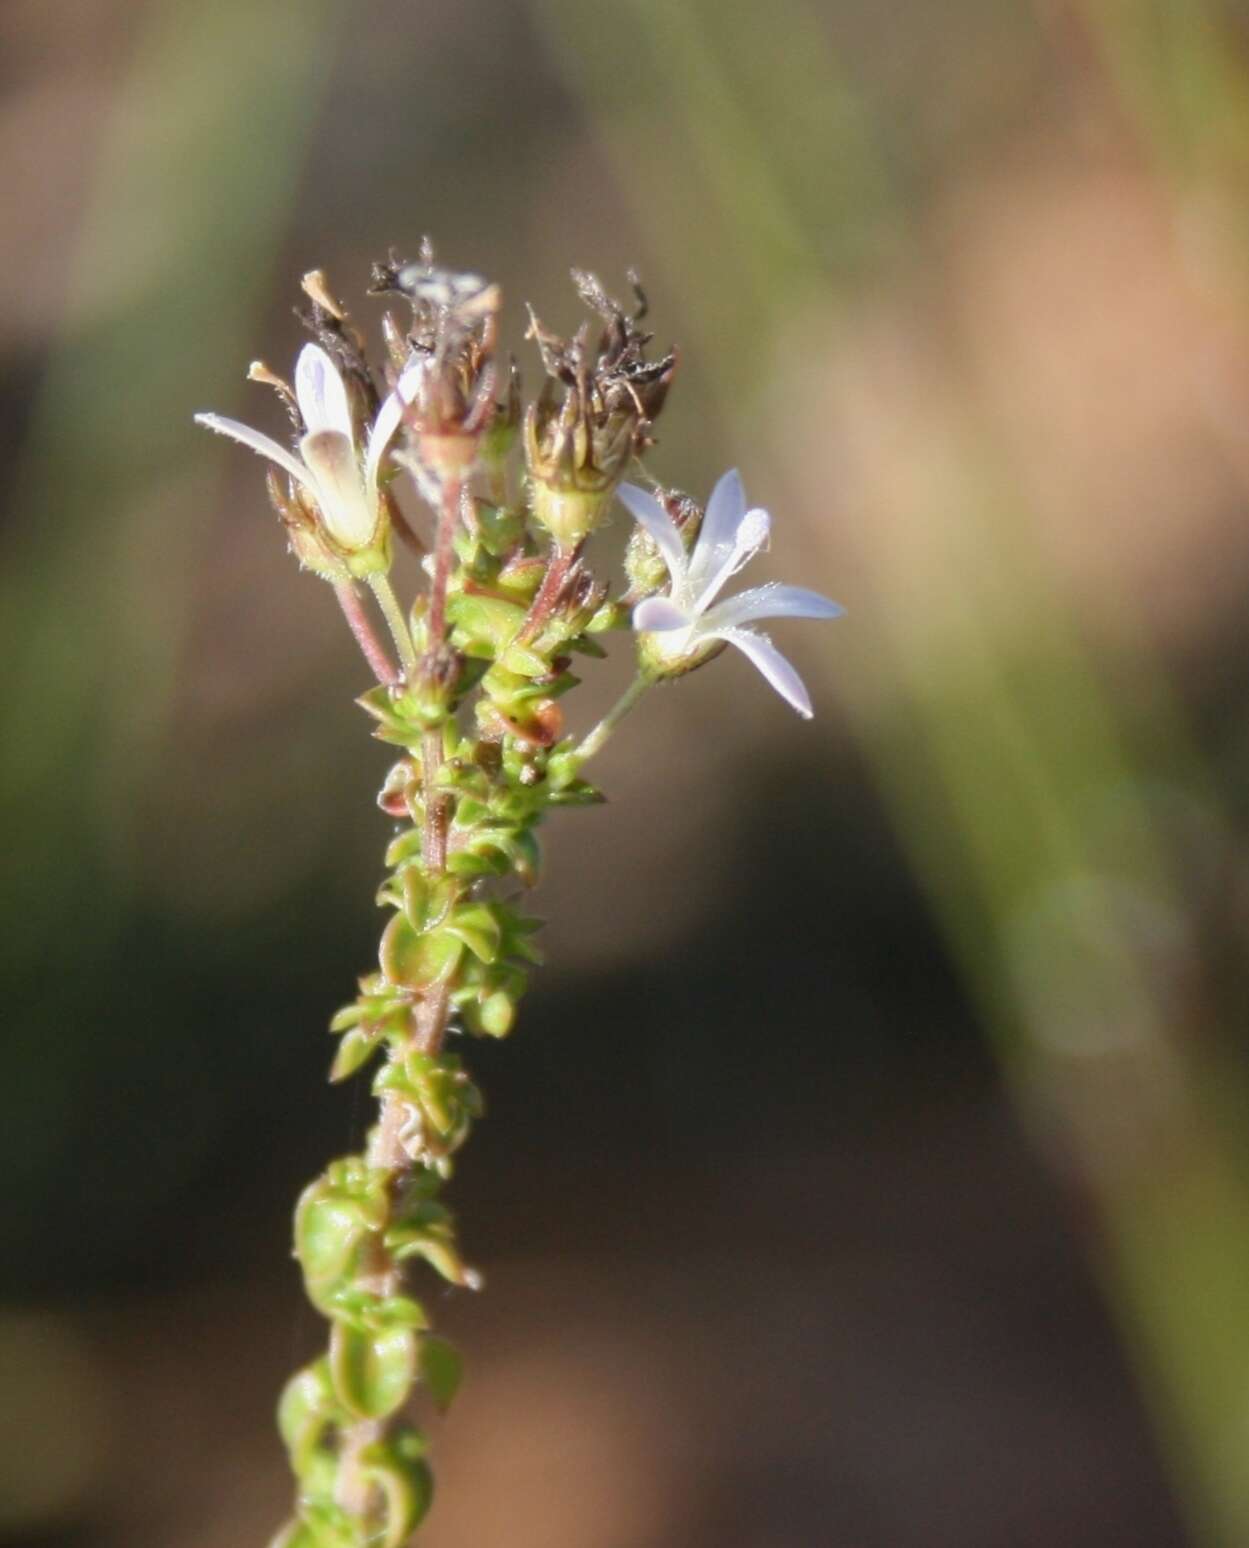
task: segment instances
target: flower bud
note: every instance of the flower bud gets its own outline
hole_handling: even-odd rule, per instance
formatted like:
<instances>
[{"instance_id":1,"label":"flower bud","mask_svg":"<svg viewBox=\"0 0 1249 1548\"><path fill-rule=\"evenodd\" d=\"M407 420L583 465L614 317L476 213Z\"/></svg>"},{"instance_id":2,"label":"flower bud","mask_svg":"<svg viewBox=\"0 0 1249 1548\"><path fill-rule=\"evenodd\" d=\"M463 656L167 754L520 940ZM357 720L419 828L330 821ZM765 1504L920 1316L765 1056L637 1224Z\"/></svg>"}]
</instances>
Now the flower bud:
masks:
<instances>
[{"instance_id":1,"label":"flower bud","mask_svg":"<svg viewBox=\"0 0 1249 1548\"><path fill-rule=\"evenodd\" d=\"M644 526L636 524L626 546L624 566L630 585L629 600L639 601L668 587L670 583L669 570L658 545ZM702 523L702 510L693 499L675 490L666 492L657 490L654 495L676 526L687 554L692 550Z\"/></svg>"}]
</instances>

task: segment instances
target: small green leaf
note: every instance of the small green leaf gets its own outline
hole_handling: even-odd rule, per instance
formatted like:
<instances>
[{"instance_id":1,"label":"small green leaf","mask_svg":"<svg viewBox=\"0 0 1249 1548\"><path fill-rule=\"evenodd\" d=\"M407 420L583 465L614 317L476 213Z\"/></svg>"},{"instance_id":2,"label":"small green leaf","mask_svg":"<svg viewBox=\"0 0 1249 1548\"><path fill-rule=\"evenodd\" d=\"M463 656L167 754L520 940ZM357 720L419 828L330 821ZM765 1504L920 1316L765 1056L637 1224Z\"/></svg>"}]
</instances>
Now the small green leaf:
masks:
<instances>
[{"instance_id":1,"label":"small green leaf","mask_svg":"<svg viewBox=\"0 0 1249 1548\"><path fill-rule=\"evenodd\" d=\"M449 922L443 927L445 932L461 941L483 962L490 963L497 958L502 935L501 923L489 903L476 900L453 909Z\"/></svg>"},{"instance_id":2,"label":"small green leaf","mask_svg":"<svg viewBox=\"0 0 1249 1548\"><path fill-rule=\"evenodd\" d=\"M427 925L430 893L429 883L416 865L408 865L400 872L398 877L405 916L415 931L423 931Z\"/></svg>"},{"instance_id":3,"label":"small green leaf","mask_svg":"<svg viewBox=\"0 0 1249 1548\"><path fill-rule=\"evenodd\" d=\"M551 674L551 664L540 654L521 645L513 643L499 654L499 659L505 669L525 678L549 678Z\"/></svg>"},{"instance_id":4,"label":"small green leaf","mask_svg":"<svg viewBox=\"0 0 1249 1548\"><path fill-rule=\"evenodd\" d=\"M298 1202L295 1215L295 1251L303 1269L306 1287L311 1300L324 1310L354 1271L357 1252L366 1234L383 1229L389 1213L385 1173L371 1171L353 1157L330 1165L325 1175L306 1187Z\"/></svg>"},{"instance_id":5,"label":"small green leaf","mask_svg":"<svg viewBox=\"0 0 1249 1548\"><path fill-rule=\"evenodd\" d=\"M353 1268L356 1249L370 1228L362 1210L350 1201L332 1198L323 1198L298 1206L296 1216L296 1253L301 1263L309 1292L314 1301L319 1303L332 1293Z\"/></svg>"},{"instance_id":6,"label":"small green leaf","mask_svg":"<svg viewBox=\"0 0 1249 1548\"><path fill-rule=\"evenodd\" d=\"M359 1457L362 1474L380 1489L385 1501L385 1524L381 1534L369 1540L380 1548L403 1548L428 1512L433 1496L433 1480L425 1455L425 1444L420 1432L405 1426L384 1439L362 1450Z\"/></svg>"},{"instance_id":7,"label":"small green leaf","mask_svg":"<svg viewBox=\"0 0 1249 1548\"><path fill-rule=\"evenodd\" d=\"M506 600L474 594L459 593L447 599L446 611L448 619L456 628L455 643L468 652L492 660L518 632L525 618L525 608Z\"/></svg>"},{"instance_id":8,"label":"small green leaf","mask_svg":"<svg viewBox=\"0 0 1249 1548\"><path fill-rule=\"evenodd\" d=\"M379 1045L376 1037L362 1029L356 1028L347 1032L340 1043L328 1077L331 1082L337 1082L348 1078L362 1068L376 1051Z\"/></svg>"},{"instance_id":9,"label":"small green leaf","mask_svg":"<svg viewBox=\"0 0 1249 1548\"><path fill-rule=\"evenodd\" d=\"M279 1431L288 1452L292 1469L297 1475L303 1475L327 1430L340 1413L335 1397L326 1360L322 1359L299 1372L288 1381L279 1400L277 1419Z\"/></svg>"},{"instance_id":10,"label":"small green leaf","mask_svg":"<svg viewBox=\"0 0 1249 1548\"><path fill-rule=\"evenodd\" d=\"M448 862L468 874L487 868L503 875L512 870L526 885L534 885L538 876L540 853L536 837L530 829L512 823L484 826L465 837L459 850Z\"/></svg>"},{"instance_id":11,"label":"small green leaf","mask_svg":"<svg viewBox=\"0 0 1249 1548\"><path fill-rule=\"evenodd\" d=\"M428 1318L421 1304L413 1298L401 1294L380 1299L370 1312L370 1321L375 1330L388 1330L392 1328L405 1328L420 1331L427 1329L429 1325Z\"/></svg>"},{"instance_id":12,"label":"small green leaf","mask_svg":"<svg viewBox=\"0 0 1249 1548\"><path fill-rule=\"evenodd\" d=\"M303 1520L292 1520L284 1525L268 1544L268 1548L319 1548L319 1540L310 1527Z\"/></svg>"},{"instance_id":13,"label":"small green leaf","mask_svg":"<svg viewBox=\"0 0 1249 1548\"><path fill-rule=\"evenodd\" d=\"M630 618L629 610L616 601L608 601L601 605L591 617L586 625L587 633L598 633L627 626ZM661 561L659 561L661 580L666 579Z\"/></svg>"},{"instance_id":14,"label":"small green leaf","mask_svg":"<svg viewBox=\"0 0 1249 1548\"><path fill-rule=\"evenodd\" d=\"M487 996L475 1010L474 1019L481 1032L496 1038L504 1037L512 1030L516 1016L516 1005L514 999L504 991L499 990Z\"/></svg>"},{"instance_id":15,"label":"small green leaf","mask_svg":"<svg viewBox=\"0 0 1249 1548\"><path fill-rule=\"evenodd\" d=\"M466 879L471 879L490 874L502 874L506 868L498 866L496 856L487 857L467 849L461 849L448 856L447 868L455 876Z\"/></svg>"},{"instance_id":16,"label":"small green leaf","mask_svg":"<svg viewBox=\"0 0 1249 1548\"><path fill-rule=\"evenodd\" d=\"M392 917L383 934L380 953L382 971L391 983L415 990L427 989L449 977L455 968L463 949L461 941L446 929L419 934L403 914Z\"/></svg>"},{"instance_id":17,"label":"small green leaf","mask_svg":"<svg viewBox=\"0 0 1249 1548\"><path fill-rule=\"evenodd\" d=\"M419 1352L420 1378L440 1412L448 1411L460 1385L463 1373L463 1362L458 1350L445 1338L432 1335L421 1340Z\"/></svg>"},{"instance_id":18,"label":"small green leaf","mask_svg":"<svg viewBox=\"0 0 1249 1548\"><path fill-rule=\"evenodd\" d=\"M452 1241L423 1232L396 1230L393 1237L394 1245L392 1249L397 1259L420 1256L446 1281L459 1287L476 1290L481 1288L482 1281L478 1272L467 1267ZM388 1232L387 1241L393 1240Z\"/></svg>"},{"instance_id":19,"label":"small green leaf","mask_svg":"<svg viewBox=\"0 0 1249 1548\"><path fill-rule=\"evenodd\" d=\"M455 819L457 827L461 829L471 828L488 815L488 806L481 798L473 796L461 796L457 802Z\"/></svg>"},{"instance_id":20,"label":"small green leaf","mask_svg":"<svg viewBox=\"0 0 1249 1548\"><path fill-rule=\"evenodd\" d=\"M392 840L385 853L384 860L387 867L393 868L403 865L412 860L420 858L423 844L423 834L420 828L413 827L403 830Z\"/></svg>"},{"instance_id":21,"label":"small green leaf","mask_svg":"<svg viewBox=\"0 0 1249 1548\"><path fill-rule=\"evenodd\" d=\"M284 1548L366 1548L363 1530L351 1516L329 1501L319 1500L313 1502L303 1501L300 1506L300 1516L294 1536L279 1539Z\"/></svg>"},{"instance_id":22,"label":"small green leaf","mask_svg":"<svg viewBox=\"0 0 1249 1548\"><path fill-rule=\"evenodd\" d=\"M549 803L553 806L586 806L605 803L606 797L597 788L583 780L575 780L562 788L552 790L549 797Z\"/></svg>"},{"instance_id":23,"label":"small green leaf","mask_svg":"<svg viewBox=\"0 0 1249 1548\"><path fill-rule=\"evenodd\" d=\"M363 1418L385 1418L402 1406L412 1386L416 1372L416 1339L410 1328L401 1327L382 1332L368 1332L341 1322L334 1322L331 1333L329 1363L336 1397L353 1415Z\"/></svg>"},{"instance_id":24,"label":"small green leaf","mask_svg":"<svg viewBox=\"0 0 1249 1548\"><path fill-rule=\"evenodd\" d=\"M539 876L541 863L541 851L538 839L531 829L523 829L516 832L511 857L515 872L527 886L535 886Z\"/></svg>"},{"instance_id":25,"label":"small green leaf","mask_svg":"<svg viewBox=\"0 0 1249 1548\"><path fill-rule=\"evenodd\" d=\"M393 715L393 711L390 688L380 684L357 698L356 703L369 714L379 721L385 721Z\"/></svg>"}]
</instances>

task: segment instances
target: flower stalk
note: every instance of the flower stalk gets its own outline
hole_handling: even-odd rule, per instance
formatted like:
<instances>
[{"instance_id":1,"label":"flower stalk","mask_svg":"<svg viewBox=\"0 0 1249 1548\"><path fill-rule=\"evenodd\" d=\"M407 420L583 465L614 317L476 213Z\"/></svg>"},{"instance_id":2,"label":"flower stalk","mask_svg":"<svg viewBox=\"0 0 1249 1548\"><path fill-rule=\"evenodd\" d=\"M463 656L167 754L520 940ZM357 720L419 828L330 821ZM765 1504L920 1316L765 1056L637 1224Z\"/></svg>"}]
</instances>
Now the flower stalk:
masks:
<instances>
[{"instance_id":1,"label":"flower stalk","mask_svg":"<svg viewBox=\"0 0 1249 1548\"><path fill-rule=\"evenodd\" d=\"M417 664L417 656L410 632L387 574L378 572L369 576L369 583L395 646L402 668L402 676L406 678L414 672Z\"/></svg>"},{"instance_id":2,"label":"flower stalk","mask_svg":"<svg viewBox=\"0 0 1249 1548\"><path fill-rule=\"evenodd\" d=\"M470 1038L507 1036L540 953L519 897L539 879L539 826L555 809L593 806L603 798L580 774L654 682L688 673L725 641L740 645L794 707L810 712L794 670L742 622L772 612L831 617L835 605L795 588L767 588L712 607L711 597L758 544L762 513L746 513L735 475L680 529L660 503L620 479L647 449L676 361L648 361L639 307L631 317L590 276L575 274L578 291L604 326L563 341L533 322L547 383L524 415L514 367L503 403L495 403L498 286L438 268L427 246L417 262L376 265L373 290L408 307L411 316L384 322L394 386L383 396L343 308L318 272L306 286L316 340L300 353L292 389L262 367L252 377L276 388L294 424L294 448L217 414L199 419L271 460L270 496L300 563L329 582L377 683L358 701L396 757L377 800L398 826L387 847L378 903L386 912L376 967L330 1024L338 1040L331 1081L369 1072L379 1114L361 1154L336 1159L304 1192L295 1211L295 1248L309 1298L329 1323L328 1350L287 1383L277 1417L297 1481L295 1511L270 1548L404 1548L421 1524L433 1493L420 1407L446 1410L460 1381L460 1362L407 1284L414 1259L454 1288L480 1289L440 1194L483 1106L460 1052ZM628 623L633 603L639 673L617 703L581 741L566 731L562 699L579 684L571 663L605 655L602 637ZM390 532L403 516L391 473L401 469L435 514L428 592L406 615L390 580ZM617 493L641 524L631 546L652 545L618 597L590 569L584 541ZM505 459L523 421L527 472L523 498L511 502ZM363 579L398 654L396 667L374 628L357 581Z\"/></svg>"},{"instance_id":3,"label":"flower stalk","mask_svg":"<svg viewBox=\"0 0 1249 1548\"><path fill-rule=\"evenodd\" d=\"M608 712L577 746L570 758L579 767L600 751L622 722L653 684L654 678L639 673Z\"/></svg>"},{"instance_id":4,"label":"flower stalk","mask_svg":"<svg viewBox=\"0 0 1249 1548\"><path fill-rule=\"evenodd\" d=\"M397 684L400 679L374 629L353 582L346 580L334 583L335 594L348 625L368 664L380 684L390 686Z\"/></svg>"}]
</instances>

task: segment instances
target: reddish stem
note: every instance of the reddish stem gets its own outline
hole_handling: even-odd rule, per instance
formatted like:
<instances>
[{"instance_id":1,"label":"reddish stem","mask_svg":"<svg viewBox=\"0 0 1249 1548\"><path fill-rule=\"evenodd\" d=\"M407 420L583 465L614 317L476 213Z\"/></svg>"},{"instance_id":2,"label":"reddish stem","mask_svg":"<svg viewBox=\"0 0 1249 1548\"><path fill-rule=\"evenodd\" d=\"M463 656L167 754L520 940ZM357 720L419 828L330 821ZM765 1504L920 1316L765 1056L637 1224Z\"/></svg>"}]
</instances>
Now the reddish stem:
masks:
<instances>
[{"instance_id":1,"label":"reddish stem","mask_svg":"<svg viewBox=\"0 0 1249 1548\"><path fill-rule=\"evenodd\" d=\"M555 546L549 564L517 637L518 643L525 644L538 635L550 617L569 572L580 551L580 544L570 548Z\"/></svg>"},{"instance_id":2,"label":"reddish stem","mask_svg":"<svg viewBox=\"0 0 1249 1548\"><path fill-rule=\"evenodd\" d=\"M377 636L352 582L344 581L334 584L335 594L348 624L370 667L380 683L386 686L395 686L401 679Z\"/></svg>"},{"instance_id":3,"label":"reddish stem","mask_svg":"<svg viewBox=\"0 0 1249 1548\"><path fill-rule=\"evenodd\" d=\"M426 869L430 874L439 875L445 872L447 855L448 799L446 792L438 790L437 776L442 764L443 752L443 733L441 727L424 731L422 739L422 772L424 809L424 848L423 857Z\"/></svg>"},{"instance_id":4,"label":"reddish stem","mask_svg":"<svg viewBox=\"0 0 1249 1548\"><path fill-rule=\"evenodd\" d=\"M435 655L445 639L445 608L456 524L460 516L462 480L456 475L446 475L442 488L442 503L439 513L435 542L434 565L427 622L426 652L429 657Z\"/></svg>"}]
</instances>

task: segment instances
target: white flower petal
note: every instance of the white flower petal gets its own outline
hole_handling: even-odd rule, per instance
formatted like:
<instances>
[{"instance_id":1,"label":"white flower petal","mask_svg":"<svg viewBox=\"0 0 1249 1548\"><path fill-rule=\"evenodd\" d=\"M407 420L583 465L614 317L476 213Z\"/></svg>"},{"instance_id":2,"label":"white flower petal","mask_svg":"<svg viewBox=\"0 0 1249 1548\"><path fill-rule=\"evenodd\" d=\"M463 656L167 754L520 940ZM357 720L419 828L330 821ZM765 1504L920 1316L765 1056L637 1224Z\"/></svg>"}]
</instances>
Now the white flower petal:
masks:
<instances>
[{"instance_id":1,"label":"white flower petal","mask_svg":"<svg viewBox=\"0 0 1249 1548\"><path fill-rule=\"evenodd\" d=\"M675 523L655 497L638 486L623 482L616 493L634 518L653 539L660 551L675 586L681 586L686 574L686 557L683 542Z\"/></svg>"},{"instance_id":2,"label":"white flower petal","mask_svg":"<svg viewBox=\"0 0 1249 1548\"><path fill-rule=\"evenodd\" d=\"M346 436L331 429L303 436L299 447L306 463L316 480L318 501L325 526L333 537L346 549L357 550L369 547L375 536L379 522L376 504L366 498L353 442Z\"/></svg>"},{"instance_id":3,"label":"white flower petal","mask_svg":"<svg viewBox=\"0 0 1249 1548\"><path fill-rule=\"evenodd\" d=\"M288 450L270 437L238 421L211 413L201 413L194 416L196 422L217 433L226 435L279 465L316 497L317 487L307 468Z\"/></svg>"},{"instance_id":4,"label":"white flower petal","mask_svg":"<svg viewBox=\"0 0 1249 1548\"><path fill-rule=\"evenodd\" d=\"M337 368L326 351L316 344L307 344L301 351L296 365L295 384L296 396L308 435L315 435L322 431L335 431L354 443L355 433L347 391Z\"/></svg>"},{"instance_id":5,"label":"white flower petal","mask_svg":"<svg viewBox=\"0 0 1249 1548\"><path fill-rule=\"evenodd\" d=\"M749 629L721 628L714 631L715 636L735 646L745 654L773 688L802 716L809 719L813 714L810 698L798 673L767 637ZM699 633L708 636L713 632L706 630Z\"/></svg>"},{"instance_id":6,"label":"white flower petal","mask_svg":"<svg viewBox=\"0 0 1249 1548\"><path fill-rule=\"evenodd\" d=\"M746 499L743 482L739 469L733 468L724 473L717 481L706 503L704 519L700 533L698 546L713 549L726 545L731 546L746 509Z\"/></svg>"},{"instance_id":7,"label":"white flower petal","mask_svg":"<svg viewBox=\"0 0 1249 1548\"><path fill-rule=\"evenodd\" d=\"M692 622L691 618L668 597L656 596L643 601L633 610L632 625L636 632L664 632L689 628Z\"/></svg>"},{"instance_id":8,"label":"white flower petal","mask_svg":"<svg viewBox=\"0 0 1249 1548\"><path fill-rule=\"evenodd\" d=\"M371 504L376 504L378 493L378 480L381 462L389 443L398 427L405 409L405 402L397 390L390 393L382 403L369 435L364 478L366 494Z\"/></svg>"},{"instance_id":9,"label":"white flower petal","mask_svg":"<svg viewBox=\"0 0 1249 1548\"><path fill-rule=\"evenodd\" d=\"M749 589L708 609L702 617L701 626L705 631L720 630L770 617L830 619L843 615L844 608L832 600L806 588L776 583L770 583Z\"/></svg>"},{"instance_id":10,"label":"white flower petal","mask_svg":"<svg viewBox=\"0 0 1249 1548\"><path fill-rule=\"evenodd\" d=\"M430 356L414 351L404 368L399 378L396 389L405 404L413 401L430 362Z\"/></svg>"},{"instance_id":11,"label":"white flower petal","mask_svg":"<svg viewBox=\"0 0 1249 1548\"><path fill-rule=\"evenodd\" d=\"M691 568L690 589L695 599L695 610L700 613L704 612L729 579L741 569L768 541L770 533L770 517L766 510L754 508L744 513L738 525L731 545L721 545L716 555L716 567L712 569L704 567L696 576Z\"/></svg>"},{"instance_id":12,"label":"white flower petal","mask_svg":"<svg viewBox=\"0 0 1249 1548\"><path fill-rule=\"evenodd\" d=\"M721 567L724 558L732 549L746 509L746 497L740 471L731 468L717 481L706 504L704 517L691 558L690 568L691 586L700 592L706 588L707 578Z\"/></svg>"}]
</instances>

